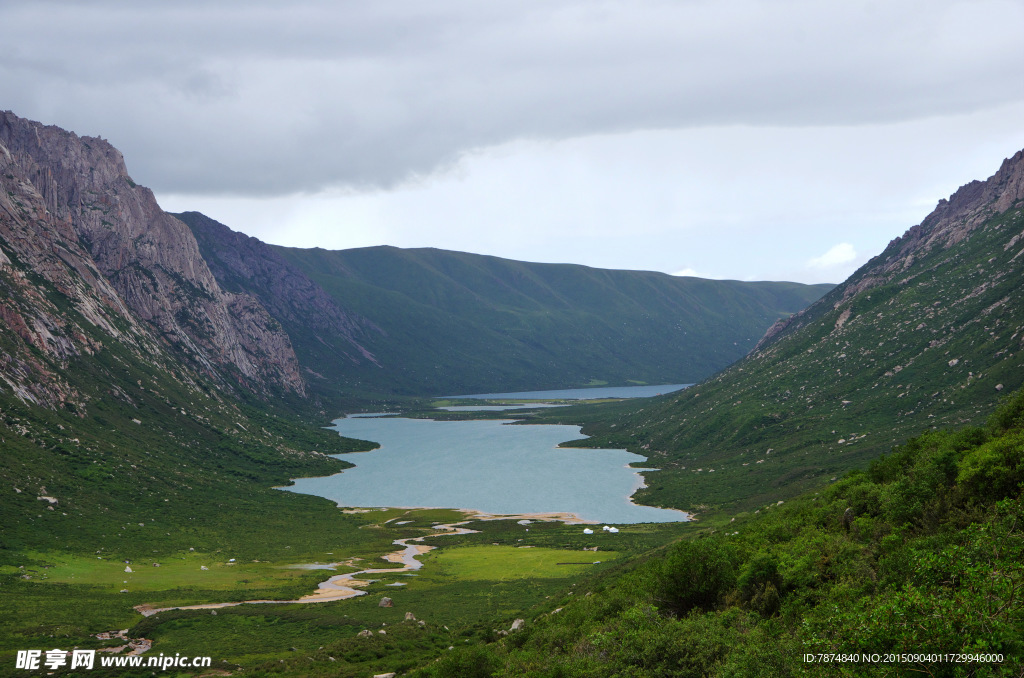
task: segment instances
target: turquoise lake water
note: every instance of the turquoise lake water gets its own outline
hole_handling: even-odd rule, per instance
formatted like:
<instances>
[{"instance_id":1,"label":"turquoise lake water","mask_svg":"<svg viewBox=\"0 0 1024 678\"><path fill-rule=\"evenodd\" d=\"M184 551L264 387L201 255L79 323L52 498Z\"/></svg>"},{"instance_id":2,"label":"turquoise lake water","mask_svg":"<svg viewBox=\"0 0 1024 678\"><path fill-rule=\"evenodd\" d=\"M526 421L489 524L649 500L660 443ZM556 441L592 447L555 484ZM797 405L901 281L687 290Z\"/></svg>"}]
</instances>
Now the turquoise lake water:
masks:
<instances>
[{"instance_id":1,"label":"turquoise lake water","mask_svg":"<svg viewBox=\"0 0 1024 678\"><path fill-rule=\"evenodd\" d=\"M440 396L444 398L497 399L521 399L534 400L553 399L557 400L574 399L633 398L651 397L680 390L693 384L666 384L660 385L597 387L523 392L475 394L452 396Z\"/></svg>"},{"instance_id":2,"label":"turquoise lake water","mask_svg":"<svg viewBox=\"0 0 1024 678\"><path fill-rule=\"evenodd\" d=\"M631 504L628 497L643 484L640 475L626 464L645 461L644 457L622 450L558 449L558 443L581 438L579 427L556 425L512 425L505 421L449 421L363 416L335 420L333 428L345 436L378 442L382 447L371 452L337 455L357 466L330 477L297 479L288 490L324 497L347 507L409 507L462 508L500 514L568 512L587 520L609 523L673 522L687 519L684 512Z\"/></svg>"}]
</instances>

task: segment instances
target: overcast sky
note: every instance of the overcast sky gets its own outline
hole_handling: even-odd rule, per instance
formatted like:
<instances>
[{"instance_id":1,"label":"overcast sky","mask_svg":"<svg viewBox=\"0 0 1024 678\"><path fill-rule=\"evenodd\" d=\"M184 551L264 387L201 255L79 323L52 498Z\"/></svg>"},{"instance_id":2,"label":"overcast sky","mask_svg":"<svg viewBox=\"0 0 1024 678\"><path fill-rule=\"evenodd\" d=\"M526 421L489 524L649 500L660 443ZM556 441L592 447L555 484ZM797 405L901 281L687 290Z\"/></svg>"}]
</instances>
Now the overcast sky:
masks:
<instances>
[{"instance_id":1,"label":"overcast sky","mask_svg":"<svg viewBox=\"0 0 1024 678\"><path fill-rule=\"evenodd\" d=\"M153 189L165 210L197 210L267 242L303 247L430 246L522 259L728 278L839 282L965 182L990 176L1024 141L1024 0L846 0L628 0L266 2L54 2L0 2L0 109L109 140L123 152L134 180Z\"/></svg>"}]
</instances>

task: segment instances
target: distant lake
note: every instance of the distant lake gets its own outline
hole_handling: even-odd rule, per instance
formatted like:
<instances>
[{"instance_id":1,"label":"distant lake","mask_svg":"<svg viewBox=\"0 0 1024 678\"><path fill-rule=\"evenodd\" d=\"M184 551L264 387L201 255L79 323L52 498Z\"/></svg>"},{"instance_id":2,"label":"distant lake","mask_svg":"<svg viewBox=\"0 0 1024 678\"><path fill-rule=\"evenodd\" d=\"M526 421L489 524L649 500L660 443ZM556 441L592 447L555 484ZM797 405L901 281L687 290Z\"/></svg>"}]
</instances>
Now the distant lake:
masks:
<instances>
[{"instance_id":1,"label":"distant lake","mask_svg":"<svg viewBox=\"0 0 1024 678\"><path fill-rule=\"evenodd\" d=\"M560 442L582 438L579 427L559 425L511 425L505 421L439 421L393 417L360 416L335 420L333 428L345 436L378 442L382 447L371 452L336 455L357 465L331 477L299 479L287 490L324 497L346 507L410 507L463 508L499 514L570 512L584 519L608 523L675 522L687 519L684 512L631 504L628 497L642 485L642 477L626 464L645 461L644 457L626 451L558 448Z\"/></svg>"},{"instance_id":2,"label":"distant lake","mask_svg":"<svg viewBox=\"0 0 1024 678\"><path fill-rule=\"evenodd\" d=\"M578 400L612 398L643 398L656 396L680 390L693 384L670 384L666 385L627 386L619 387L601 387L523 392L501 393L491 393L449 396L440 396L446 398L488 399L531 400Z\"/></svg>"},{"instance_id":3,"label":"distant lake","mask_svg":"<svg viewBox=\"0 0 1024 678\"><path fill-rule=\"evenodd\" d=\"M483 405L451 406L441 407L436 409L453 412L468 411L497 411L520 410L535 410L543 408L553 408L567 406L559 404L538 403L536 404L519 404L515 405L511 404L503 405Z\"/></svg>"}]
</instances>

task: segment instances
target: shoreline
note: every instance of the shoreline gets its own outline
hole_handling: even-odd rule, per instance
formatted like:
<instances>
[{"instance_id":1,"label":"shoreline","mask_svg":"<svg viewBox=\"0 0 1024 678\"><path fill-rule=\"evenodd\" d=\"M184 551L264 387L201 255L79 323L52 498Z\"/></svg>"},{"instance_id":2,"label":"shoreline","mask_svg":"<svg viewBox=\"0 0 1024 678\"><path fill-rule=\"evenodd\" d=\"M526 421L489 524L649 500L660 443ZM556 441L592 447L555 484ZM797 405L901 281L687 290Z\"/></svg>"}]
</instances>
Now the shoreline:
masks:
<instances>
[{"instance_id":1,"label":"shoreline","mask_svg":"<svg viewBox=\"0 0 1024 678\"><path fill-rule=\"evenodd\" d=\"M671 512L679 516L678 520L672 521L664 520L628 522L614 520L606 521L584 518L574 511L531 511L504 513L479 509L453 506L397 505L353 506L335 502L336 507L346 513L360 513L391 508L407 510L450 510L463 513L468 519L479 520L527 519L543 521L559 521L569 524L599 524L603 522L622 524L635 524L645 522L693 522L697 515L687 510L641 504L633 499L638 490L648 487L643 473L661 470L656 468L640 468L630 465L637 462L629 462L623 467L632 472L635 480L630 493L624 497L628 505L638 508L647 508ZM384 416L402 418L402 412L388 413L370 413L344 414L331 420L332 426L326 428L334 430L340 435L336 423L349 418L372 418ZM274 490L293 491L297 480L330 478L345 473L346 469L327 476L303 476L299 478L290 478L288 485L273 486ZM357 452L329 455L340 460L350 455L382 450L382 445L377 441L367 441L377 444L374 448ZM508 424L520 424L528 420L502 417L492 420ZM649 462L649 457L620 448L598 448L609 450L619 450L641 458L644 463ZM576 435L585 439L590 437L582 433L582 427L577 425L567 425L578 429ZM556 444L555 449L575 449L562 447L566 443L581 438L573 438ZM355 469L357 464L350 462Z\"/></svg>"},{"instance_id":2,"label":"shoreline","mask_svg":"<svg viewBox=\"0 0 1024 678\"><path fill-rule=\"evenodd\" d=\"M462 513L465 517L463 522L473 520L487 521L504 520L518 520L527 519L542 522L563 522L567 524L599 524L603 521L585 519L572 512L544 512L500 513L484 511L476 509L445 506L384 506L362 507L345 506L337 503L336 507L344 513L366 513L376 511L384 511L390 509L413 510L448 510ZM445 529L443 525L435 525L440 529Z\"/></svg>"}]
</instances>

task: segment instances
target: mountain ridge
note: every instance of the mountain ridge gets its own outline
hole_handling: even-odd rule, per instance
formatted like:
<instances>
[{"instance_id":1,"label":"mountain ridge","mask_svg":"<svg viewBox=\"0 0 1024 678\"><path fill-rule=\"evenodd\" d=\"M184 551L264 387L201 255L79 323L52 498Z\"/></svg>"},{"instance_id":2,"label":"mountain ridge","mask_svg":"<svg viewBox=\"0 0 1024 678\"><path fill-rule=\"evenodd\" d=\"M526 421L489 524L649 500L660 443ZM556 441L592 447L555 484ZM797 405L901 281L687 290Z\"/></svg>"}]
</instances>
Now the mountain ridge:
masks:
<instances>
[{"instance_id":1,"label":"mountain ridge","mask_svg":"<svg viewBox=\"0 0 1024 678\"><path fill-rule=\"evenodd\" d=\"M1024 290L1020 284L1024 227L1024 151L1006 159L988 180L968 183L833 290L795 316L776 324L747 357L691 389L647 404L620 408L617 431L597 416L588 415L593 445L624 445L654 458L663 471L650 477L649 486L638 494L639 501L685 509L694 507L743 509L826 483L839 472L861 466L906 438L933 427L956 426L983 421L1001 392L1024 386Z\"/></svg>"},{"instance_id":2,"label":"mountain ridge","mask_svg":"<svg viewBox=\"0 0 1024 678\"><path fill-rule=\"evenodd\" d=\"M742 356L776 317L797 311L828 288L786 283L748 283L677 278L653 272L604 270L569 264L540 264L431 248L406 249L384 246L334 251L272 247L273 251L318 284L338 303L372 322L381 331L369 337L367 347L379 360L378 364L345 364L351 371L335 376L377 390L388 381L408 395L554 388L601 383L679 383L698 379Z\"/></svg>"}]
</instances>

